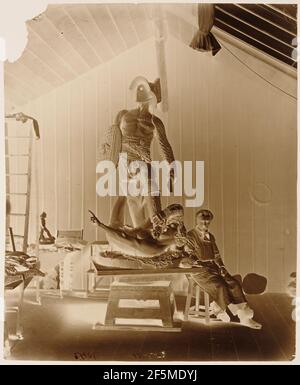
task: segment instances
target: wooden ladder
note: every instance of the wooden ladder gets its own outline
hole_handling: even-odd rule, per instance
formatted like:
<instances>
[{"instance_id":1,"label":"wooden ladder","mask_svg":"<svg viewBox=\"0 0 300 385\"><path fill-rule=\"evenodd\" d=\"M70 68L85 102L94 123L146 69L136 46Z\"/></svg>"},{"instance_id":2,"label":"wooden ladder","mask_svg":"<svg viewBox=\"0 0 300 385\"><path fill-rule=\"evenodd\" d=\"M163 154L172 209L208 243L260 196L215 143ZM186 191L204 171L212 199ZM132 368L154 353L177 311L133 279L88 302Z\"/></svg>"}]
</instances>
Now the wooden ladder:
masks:
<instances>
[{"instance_id":1,"label":"wooden ladder","mask_svg":"<svg viewBox=\"0 0 300 385\"><path fill-rule=\"evenodd\" d=\"M23 231L17 234L13 234L13 238L17 240L21 240L21 242L16 241L21 247L21 251L25 253L27 252L28 245L29 225L30 201L32 174L32 151L34 135L32 130L28 128L28 132L21 135L9 135L8 123L5 123L5 132L6 134L5 139L6 147L5 145L6 168L6 199L10 207L11 197L25 197L25 209L23 212L13 211L7 208L6 218L8 223L9 223L11 218L18 217L23 219L23 226L22 224ZM11 167L12 159L22 160L27 161L27 170L23 171L15 170L19 168L19 162L15 168L14 166L14 171L11 171ZM24 177L26 177L26 191L22 192L18 191L11 191L11 178L14 178L15 184L18 186L24 182ZM22 153L11 149L20 146L11 146L12 142L17 143L21 140L28 142L27 145L23 145L23 147L27 147ZM39 134L36 130L36 126L34 126L35 130L35 137L39 140ZM6 117L9 118L15 118L16 114ZM6 225L7 230L11 227L10 224ZM7 240L11 233L11 228L10 230L10 234L7 234ZM12 244L13 249L16 248ZM5 247L7 248L8 241ZM17 205L19 207L19 201Z\"/></svg>"}]
</instances>

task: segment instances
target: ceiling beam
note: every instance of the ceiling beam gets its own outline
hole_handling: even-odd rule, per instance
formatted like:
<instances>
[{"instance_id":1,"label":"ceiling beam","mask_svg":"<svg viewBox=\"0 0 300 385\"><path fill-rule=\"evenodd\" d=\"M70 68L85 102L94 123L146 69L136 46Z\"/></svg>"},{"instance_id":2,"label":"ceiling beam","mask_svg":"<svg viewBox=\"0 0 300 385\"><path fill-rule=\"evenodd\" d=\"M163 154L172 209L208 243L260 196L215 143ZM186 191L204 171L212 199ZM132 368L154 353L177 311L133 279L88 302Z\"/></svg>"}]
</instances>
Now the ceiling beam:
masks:
<instances>
[{"instance_id":1,"label":"ceiling beam","mask_svg":"<svg viewBox=\"0 0 300 385\"><path fill-rule=\"evenodd\" d=\"M277 12L288 18L289 18L294 21L297 22L297 18L296 18L289 14L283 11L279 8L273 5L269 4L265 4L265 6L275 11L276 12Z\"/></svg>"},{"instance_id":2,"label":"ceiling beam","mask_svg":"<svg viewBox=\"0 0 300 385\"><path fill-rule=\"evenodd\" d=\"M107 39L97 24L86 4L68 4L67 6L74 20L75 20L79 27L86 36L86 37L94 46L104 62L112 59L115 54L112 47ZM84 23L85 18L89 22Z\"/></svg>"},{"instance_id":3,"label":"ceiling beam","mask_svg":"<svg viewBox=\"0 0 300 385\"><path fill-rule=\"evenodd\" d=\"M52 87L56 87L64 83L64 80L54 72L51 68L47 63L45 63L35 55L28 50L25 50L21 58L22 64L24 64L27 68L31 69L45 81Z\"/></svg>"},{"instance_id":4,"label":"ceiling beam","mask_svg":"<svg viewBox=\"0 0 300 385\"><path fill-rule=\"evenodd\" d=\"M88 69L93 68L101 63L102 61L94 50L91 46L86 38L74 22L65 9L63 5L52 5L47 8L46 15L51 22L57 30L57 34L61 34L62 39L65 39L72 47L76 51L78 55L85 64Z\"/></svg>"},{"instance_id":5,"label":"ceiling beam","mask_svg":"<svg viewBox=\"0 0 300 385\"><path fill-rule=\"evenodd\" d=\"M28 49L38 56L45 62L47 61L51 68L55 68L57 73L59 73L62 78L66 81L68 81L76 77L76 74L72 68L67 61L65 61L63 57L57 54L57 52L33 29L31 27L29 23L27 23L27 27L29 32L28 43L26 49Z\"/></svg>"},{"instance_id":6,"label":"ceiling beam","mask_svg":"<svg viewBox=\"0 0 300 385\"><path fill-rule=\"evenodd\" d=\"M22 87L24 89L29 93L31 98L35 98L39 97L39 93L34 90L34 88L24 82L20 77L16 77L13 73L9 72L6 69L5 74L5 83L7 79L12 79L10 80L18 84L18 87ZM13 88L17 88L17 87L15 87ZM14 85L16 86L16 84Z\"/></svg>"},{"instance_id":7,"label":"ceiling beam","mask_svg":"<svg viewBox=\"0 0 300 385\"><path fill-rule=\"evenodd\" d=\"M215 33L216 37L221 40L224 40L253 56L254 56L295 79L297 78L297 69L270 54L268 54L248 43L240 39L225 31L221 28L214 26L211 32ZM178 6L174 4L166 13L172 15L172 24L177 23L175 24L179 25L180 21L183 20L194 28L198 27L197 19L192 13L182 12L182 9L178 8Z\"/></svg>"},{"instance_id":8,"label":"ceiling beam","mask_svg":"<svg viewBox=\"0 0 300 385\"><path fill-rule=\"evenodd\" d=\"M114 23L106 8L98 4L91 3L86 5L90 13L98 27L101 32L108 42L111 47L114 54L116 56L123 52L126 48L125 44L116 28Z\"/></svg>"},{"instance_id":9,"label":"ceiling beam","mask_svg":"<svg viewBox=\"0 0 300 385\"><path fill-rule=\"evenodd\" d=\"M81 27L83 23L80 23L80 17L79 20L76 16L76 13L72 12L72 11L71 7L66 5L63 6L64 11L73 23L76 28L87 44L97 58L98 59L98 63L96 63L96 65L92 65L92 67L104 62L103 61L103 59L94 46L89 40L88 38L80 26L81 24ZM80 13L84 12L83 6L81 10L80 8ZM81 19L82 21L82 17L81 15Z\"/></svg>"},{"instance_id":10,"label":"ceiling beam","mask_svg":"<svg viewBox=\"0 0 300 385\"><path fill-rule=\"evenodd\" d=\"M246 25L247 25L257 31L264 34L272 39L273 39L293 49L295 47L290 44L280 39L269 33L258 27L253 24L249 23L241 18L235 15L231 12L221 7L217 6L215 8L224 13Z\"/></svg>"},{"instance_id":11,"label":"ceiling beam","mask_svg":"<svg viewBox=\"0 0 300 385\"><path fill-rule=\"evenodd\" d=\"M128 8L134 27L141 42L142 42L149 38L153 35L151 28L151 24L146 16L144 5L145 4L129 4Z\"/></svg>"},{"instance_id":12,"label":"ceiling beam","mask_svg":"<svg viewBox=\"0 0 300 385\"><path fill-rule=\"evenodd\" d=\"M253 11L245 6L247 6L247 4L240 4L234 3L235 6L249 13L262 20L287 33L291 35L292 36L296 37L298 35L293 32L287 29L265 17L258 13Z\"/></svg>"},{"instance_id":13,"label":"ceiling beam","mask_svg":"<svg viewBox=\"0 0 300 385\"><path fill-rule=\"evenodd\" d=\"M67 62L77 76L85 72L89 66L84 62L79 54L67 40L63 36L62 31L58 31L57 29L48 17L46 12L36 21L32 20L28 22L30 26L40 37L44 41L56 52L56 54L61 56L63 60Z\"/></svg>"},{"instance_id":14,"label":"ceiling beam","mask_svg":"<svg viewBox=\"0 0 300 385\"><path fill-rule=\"evenodd\" d=\"M49 92L51 89L51 87L48 82L47 82L30 68L28 68L19 58L19 60L13 63L5 63L5 72L7 71L10 73L14 74L16 78L20 78L24 80L24 81L29 87L34 88L36 92L40 94Z\"/></svg>"},{"instance_id":15,"label":"ceiling beam","mask_svg":"<svg viewBox=\"0 0 300 385\"><path fill-rule=\"evenodd\" d=\"M131 48L138 44L139 40L136 34L135 30L131 21L128 9L125 4L111 4L107 7L109 12L120 35L124 41L126 48Z\"/></svg>"},{"instance_id":16,"label":"ceiling beam","mask_svg":"<svg viewBox=\"0 0 300 385\"><path fill-rule=\"evenodd\" d=\"M293 61L293 59L289 56L278 50L264 43L250 35L231 25L225 22L221 19L217 17L215 19L221 23L232 29L236 31L240 34L245 36L259 44L273 51L278 53L278 54L287 58Z\"/></svg>"}]
</instances>

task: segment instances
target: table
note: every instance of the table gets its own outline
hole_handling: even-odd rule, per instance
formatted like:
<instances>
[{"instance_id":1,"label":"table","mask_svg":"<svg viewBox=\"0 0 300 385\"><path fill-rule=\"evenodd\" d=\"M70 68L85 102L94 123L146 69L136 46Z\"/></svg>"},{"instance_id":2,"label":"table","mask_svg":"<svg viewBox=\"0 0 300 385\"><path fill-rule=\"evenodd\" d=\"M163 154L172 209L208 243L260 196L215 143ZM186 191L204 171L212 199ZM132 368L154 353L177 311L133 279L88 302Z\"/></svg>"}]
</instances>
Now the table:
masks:
<instances>
[{"instance_id":1,"label":"table","mask_svg":"<svg viewBox=\"0 0 300 385\"><path fill-rule=\"evenodd\" d=\"M18 290L18 302L16 306L10 307L5 306L5 313L12 313L10 312L16 313L16 327L15 338L19 340L23 340L23 328L21 324L23 305L24 296L24 292L26 288L32 280L34 276L31 272L26 272L22 274L18 274L14 276L5 276L5 291ZM10 357L11 345L10 338L8 330L8 326L5 318L4 325L4 351L5 357ZM6 304L6 298L5 301Z\"/></svg>"},{"instance_id":2,"label":"table","mask_svg":"<svg viewBox=\"0 0 300 385\"><path fill-rule=\"evenodd\" d=\"M96 275L99 276L120 276L125 275L123 276L130 275L145 275L168 274L175 274L182 273L184 274L195 273L195 274L201 270L201 267L195 267L191 268L173 268L151 269L110 269L110 268L98 270L97 271Z\"/></svg>"}]
</instances>

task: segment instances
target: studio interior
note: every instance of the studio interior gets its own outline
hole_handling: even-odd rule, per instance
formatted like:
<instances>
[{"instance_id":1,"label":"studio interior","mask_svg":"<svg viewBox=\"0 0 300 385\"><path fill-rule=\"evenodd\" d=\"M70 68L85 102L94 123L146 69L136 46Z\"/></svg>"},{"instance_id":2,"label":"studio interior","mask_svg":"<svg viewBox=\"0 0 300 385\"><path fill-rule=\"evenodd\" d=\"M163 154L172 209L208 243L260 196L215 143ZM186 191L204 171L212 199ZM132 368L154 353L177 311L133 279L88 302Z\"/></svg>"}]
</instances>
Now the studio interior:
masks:
<instances>
[{"instance_id":1,"label":"studio interior","mask_svg":"<svg viewBox=\"0 0 300 385\"><path fill-rule=\"evenodd\" d=\"M297 108L297 4L292 4L184 3L73 4L49 4L45 11L26 22L28 42L19 60L4 62L6 199L5 292L4 351L6 360L29 361L169 362L206 361L292 361L295 356L295 330L294 299L296 294ZM161 178L154 170L159 161L165 168Z\"/></svg>"}]
</instances>

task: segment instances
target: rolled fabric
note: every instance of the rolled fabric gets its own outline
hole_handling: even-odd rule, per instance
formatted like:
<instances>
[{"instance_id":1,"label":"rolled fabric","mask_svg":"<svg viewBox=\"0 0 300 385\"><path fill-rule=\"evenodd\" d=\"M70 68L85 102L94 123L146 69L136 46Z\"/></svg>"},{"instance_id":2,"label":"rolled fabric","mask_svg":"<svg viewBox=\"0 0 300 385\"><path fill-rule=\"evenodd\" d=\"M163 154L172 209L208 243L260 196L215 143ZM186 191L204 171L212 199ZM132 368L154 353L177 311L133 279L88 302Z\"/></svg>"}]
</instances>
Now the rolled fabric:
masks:
<instances>
[{"instance_id":1,"label":"rolled fabric","mask_svg":"<svg viewBox=\"0 0 300 385\"><path fill-rule=\"evenodd\" d=\"M199 29L194 36L190 45L193 49L200 51L212 51L212 56L216 55L221 48L220 44L211 32L210 32L214 24L214 20L215 12L213 4L198 4L198 25Z\"/></svg>"}]
</instances>

